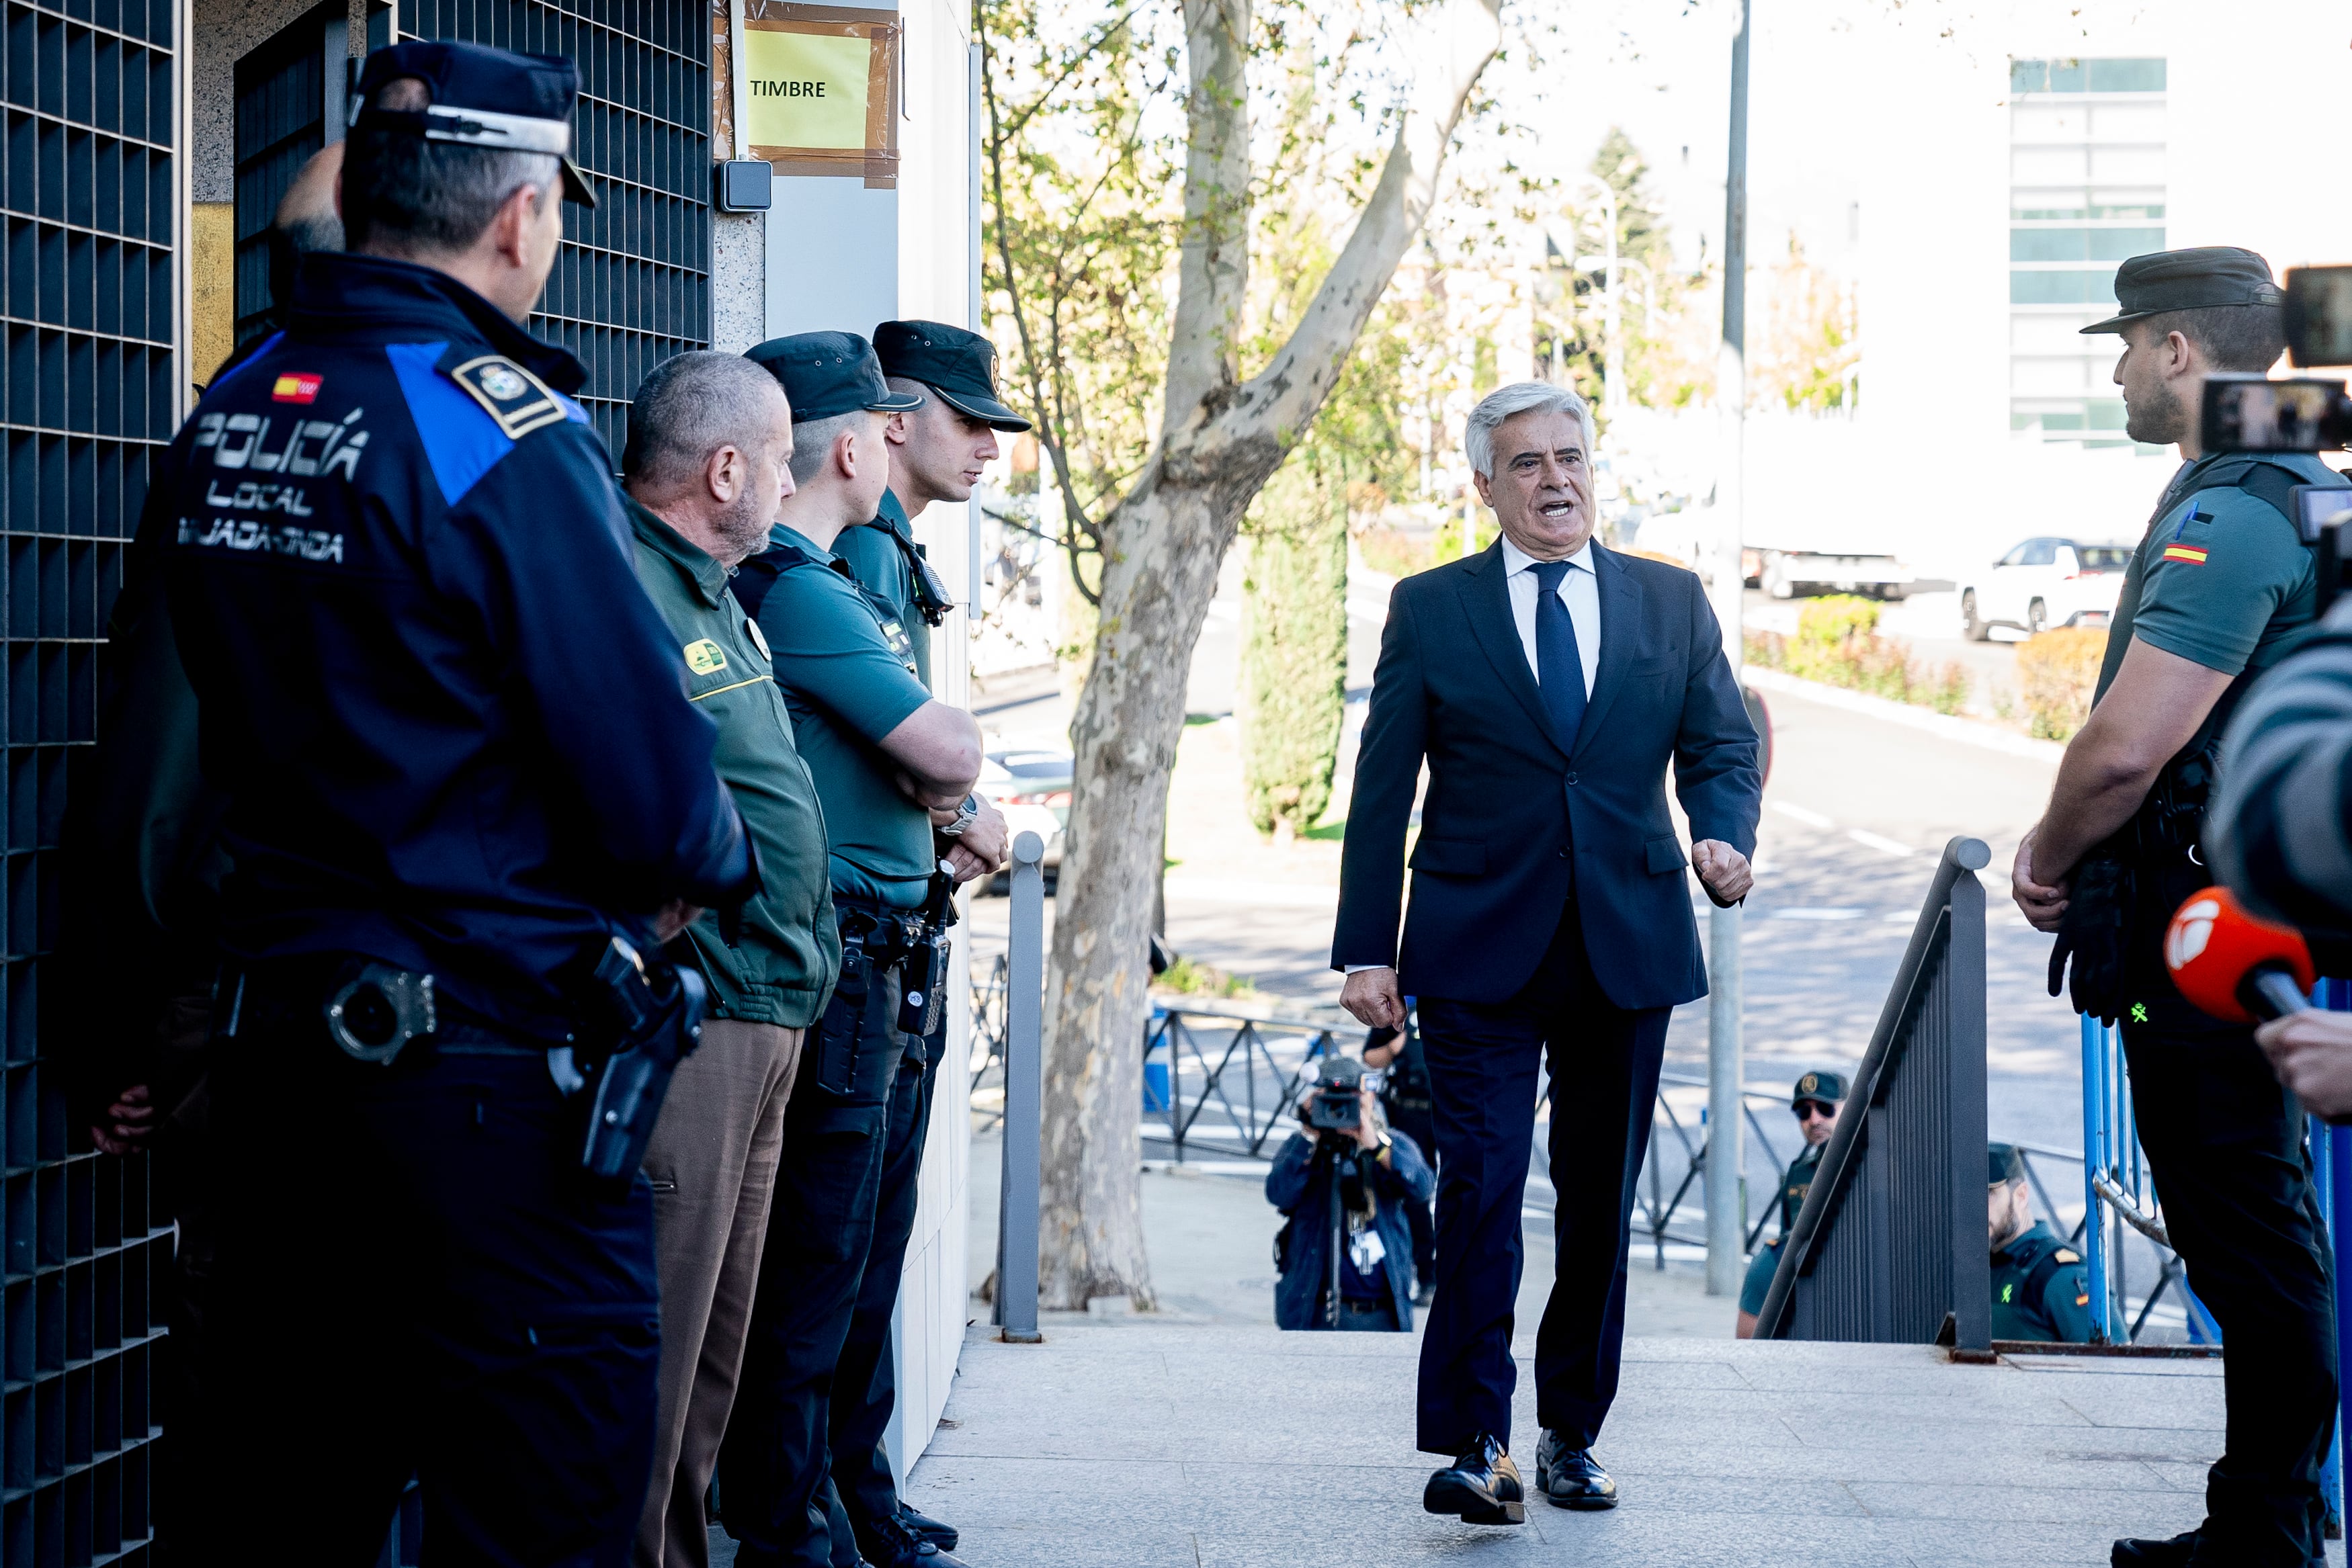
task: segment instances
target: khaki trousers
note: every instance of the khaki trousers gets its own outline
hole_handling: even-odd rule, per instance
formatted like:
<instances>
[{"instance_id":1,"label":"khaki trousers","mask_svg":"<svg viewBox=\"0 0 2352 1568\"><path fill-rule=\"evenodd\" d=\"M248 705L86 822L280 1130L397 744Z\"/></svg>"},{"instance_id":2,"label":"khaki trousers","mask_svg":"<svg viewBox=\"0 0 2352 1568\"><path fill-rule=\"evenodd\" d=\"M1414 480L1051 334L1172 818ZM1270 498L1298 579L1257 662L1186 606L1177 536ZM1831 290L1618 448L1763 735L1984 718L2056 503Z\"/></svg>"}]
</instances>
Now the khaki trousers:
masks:
<instances>
[{"instance_id":1,"label":"khaki trousers","mask_svg":"<svg viewBox=\"0 0 2352 1568\"><path fill-rule=\"evenodd\" d=\"M661 1297L659 1399L652 1479L634 1551L635 1568L709 1568L709 1540L705 1501L735 1394L759 1272L788 1102L804 1040L803 1030L730 1019L706 1021L699 1046L677 1070L642 1167L654 1186L656 1236Z\"/></svg>"}]
</instances>

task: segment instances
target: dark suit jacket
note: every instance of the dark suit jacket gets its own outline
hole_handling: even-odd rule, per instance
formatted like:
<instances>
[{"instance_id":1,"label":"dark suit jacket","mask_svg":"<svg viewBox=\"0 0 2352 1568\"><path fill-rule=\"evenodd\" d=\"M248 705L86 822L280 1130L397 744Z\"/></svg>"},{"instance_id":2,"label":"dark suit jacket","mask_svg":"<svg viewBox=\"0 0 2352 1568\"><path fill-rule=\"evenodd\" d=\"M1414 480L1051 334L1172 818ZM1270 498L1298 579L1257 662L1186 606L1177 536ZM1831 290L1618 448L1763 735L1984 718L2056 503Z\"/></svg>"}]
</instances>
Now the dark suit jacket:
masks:
<instances>
[{"instance_id":1,"label":"dark suit jacket","mask_svg":"<svg viewBox=\"0 0 2352 1568\"><path fill-rule=\"evenodd\" d=\"M1555 736L1511 616L1501 547L1399 581L1391 598L1349 811L1333 965L1396 965L1405 994L1487 1003L1508 999L1535 974L1572 891L1593 971L1610 1000L1625 1009L1676 1005L1706 994L1706 977L1664 779L1670 760L1694 839L1718 839L1752 856L1761 789L1757 741L1699 579L1681 568L1593 547L1602 633L1595 685L1577 736ZM1404 839L1424 758L1430 771L1400 956L1398 936Z\"/></svg>"}]
</instances>

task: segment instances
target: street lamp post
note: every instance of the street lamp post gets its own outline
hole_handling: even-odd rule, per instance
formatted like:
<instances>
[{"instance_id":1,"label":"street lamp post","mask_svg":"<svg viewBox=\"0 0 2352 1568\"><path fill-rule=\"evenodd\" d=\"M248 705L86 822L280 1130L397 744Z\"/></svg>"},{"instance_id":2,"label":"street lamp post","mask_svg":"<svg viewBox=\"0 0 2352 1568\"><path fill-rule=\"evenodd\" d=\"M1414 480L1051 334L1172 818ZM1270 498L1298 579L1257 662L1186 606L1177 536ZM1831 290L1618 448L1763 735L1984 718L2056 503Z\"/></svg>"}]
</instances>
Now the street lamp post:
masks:
<instances>
[{"instance_id":1,"label":"street lamp post","mask_svg":"<svg viewBox=\"0 0 2352 1568\"><path fill-rule=\"evenodd\" d=\"M1744 294L1747 210L1747 133L1751 5L1742 0L1738 28L1732 45L1722 330L1717 388L1724 445L1716 496L1719 535L1715 596L1727 658L1736 677L1742 661L1742 446L1746 382ZM1741 909L1713 908L1710 919L1709 985L1708 1146L1705 1179L1707 1294L1737 1295L1746 1270L1740 1181L1744 1173Z\"/></svg>"}]
</instances>

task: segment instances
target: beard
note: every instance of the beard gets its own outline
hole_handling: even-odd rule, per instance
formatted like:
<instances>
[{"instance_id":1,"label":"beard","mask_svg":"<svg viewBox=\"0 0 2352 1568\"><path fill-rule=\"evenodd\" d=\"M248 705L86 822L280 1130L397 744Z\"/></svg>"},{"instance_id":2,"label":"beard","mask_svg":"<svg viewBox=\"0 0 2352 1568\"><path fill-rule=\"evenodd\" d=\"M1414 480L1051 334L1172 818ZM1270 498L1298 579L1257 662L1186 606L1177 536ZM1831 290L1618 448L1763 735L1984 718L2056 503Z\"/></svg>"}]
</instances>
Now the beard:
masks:
<instances>
[{"instance_id":1,"label":"beard","mask_svg":"<svg viewBox=\"0 0 2352 1568\"><path fill-rule=\"evenodd\" d=\"M2158 445L2173 444L2182 439L2189 430L2189 415L2187 401L2171 382L2158 382L2139 400L2127 401L2126 434L2137 442Z\"/></svg>"},{"instance_id":2,"label":"beard","mask_svg":"<svg viewBox=\"0 0 2352 1568\"><path fill-rule=\"evenodd\" d=\"M744 559L766 549L772 498L753 488L741 495L723 511L710 517L711 528Z\"/></svg>"}]
</instances>

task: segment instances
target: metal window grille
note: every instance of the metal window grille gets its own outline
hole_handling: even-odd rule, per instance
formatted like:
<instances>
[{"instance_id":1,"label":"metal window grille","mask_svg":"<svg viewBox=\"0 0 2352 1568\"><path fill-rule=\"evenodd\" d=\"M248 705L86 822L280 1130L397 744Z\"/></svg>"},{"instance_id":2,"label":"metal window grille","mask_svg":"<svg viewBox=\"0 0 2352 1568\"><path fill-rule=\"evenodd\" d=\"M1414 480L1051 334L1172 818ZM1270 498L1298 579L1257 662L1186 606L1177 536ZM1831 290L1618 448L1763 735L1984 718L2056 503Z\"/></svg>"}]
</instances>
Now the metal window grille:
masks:
<instances>
[{"instance_id":1,"label":"metal window grille","mask_svg":"<svg viewBox=\"0 0 2352 1568\"><path fill-rule=\"evenodd\" d=\"M268 236L277 207L304 163L330 140L325 110L331 95L328 72L342 70L348 46L347 7L340 0L327 1L236 62L235 79L235 341L242 342L266 324L271 303Z\"/></svg>"},{"instance_id":2,"label":"metal window grille","mask_svg":"<svg viewBox=\"0 0 2352 1568\"><path fill-rule=\"evenodd\" d=\"M597 209L565 208L566 238L531 329L576 353L591 372L582 398L614 458L625 449L627 402L646 372L673 354L709 346L710 23L705 0L401 0L402 36L468 40L520 51L563 55L578 62L583 90L574 115L574 155L600 202Z\"/></svg>"},{"instance_id":3,"label":"metal window grille","mask_svg":"<svg viewBox=\"0 0 2352 1568\"><path fill-rule=\"evenodd\" d=\"M0 789L5 897L0 904L0 1563L30 1568L145 1561L149 1539L150 1362L161 1333L149 1287L167 1268L170 1236L149 1213L146 1162L68 1154L66 1108L36 1039L37 986L58 910L55 862L71 751L95 738L100 632L121 582L122 543L134 532L152 455L170 437L175 412L175 7L167 0L66 0L61 8L7 3L0 33L0 107L6 151L0 165L0 327L5 344L0 372L0 616L7 678L0 695Z\"/></svg>"}]
</instances>

